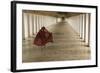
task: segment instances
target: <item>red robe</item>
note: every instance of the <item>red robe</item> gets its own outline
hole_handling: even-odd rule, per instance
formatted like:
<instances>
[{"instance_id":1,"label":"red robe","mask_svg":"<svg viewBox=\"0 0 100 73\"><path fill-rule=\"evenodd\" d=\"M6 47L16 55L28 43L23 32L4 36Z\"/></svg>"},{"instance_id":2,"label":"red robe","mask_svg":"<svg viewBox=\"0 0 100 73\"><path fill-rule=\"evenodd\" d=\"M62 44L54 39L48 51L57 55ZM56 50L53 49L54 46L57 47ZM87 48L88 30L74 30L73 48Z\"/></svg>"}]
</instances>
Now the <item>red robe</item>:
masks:
<instances>
[{"instance_id":1,"label":"red robe","mask_svg":"<svg viewBox=\"0 0 100 73\"><path fill-rule=\"evenodd\" d=\"M44 46L49 42L53 42L53 40L52 33L48 31L45 27L42 27L37 34L34 40L34 44L38 46Z\"/></svg>"}]
</instances>

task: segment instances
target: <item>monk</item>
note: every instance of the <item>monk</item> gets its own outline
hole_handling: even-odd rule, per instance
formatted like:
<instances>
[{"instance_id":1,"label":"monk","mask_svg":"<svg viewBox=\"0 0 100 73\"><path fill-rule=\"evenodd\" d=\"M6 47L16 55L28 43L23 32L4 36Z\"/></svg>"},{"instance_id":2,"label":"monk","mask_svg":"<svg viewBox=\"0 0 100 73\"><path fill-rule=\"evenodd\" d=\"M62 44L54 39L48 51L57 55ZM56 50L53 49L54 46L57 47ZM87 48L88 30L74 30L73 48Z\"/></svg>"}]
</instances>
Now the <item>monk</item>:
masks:
<instances>
[{"instance_id":1,"label":"monk","mask_svg":"<svg viewBox=\"0 0 100 73\"><path fill-rule=\"evenodd\" d=\"M34 40L34 44L38 46L45 46L47 43L52 42L53 42L53 38L52 33L48 31L45 27L42 27L37 34Z\"/></svg>"}]
</instances>

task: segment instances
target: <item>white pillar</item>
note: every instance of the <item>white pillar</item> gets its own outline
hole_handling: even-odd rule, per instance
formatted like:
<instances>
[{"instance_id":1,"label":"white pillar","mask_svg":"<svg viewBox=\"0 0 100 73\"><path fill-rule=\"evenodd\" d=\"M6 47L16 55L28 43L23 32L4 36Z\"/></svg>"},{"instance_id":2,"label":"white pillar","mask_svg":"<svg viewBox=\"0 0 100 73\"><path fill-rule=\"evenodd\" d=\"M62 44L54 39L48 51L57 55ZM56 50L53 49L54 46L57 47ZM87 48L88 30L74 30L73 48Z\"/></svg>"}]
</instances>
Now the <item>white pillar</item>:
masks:
<instances>
[{"instance_id":1,"label":"white pillar","mask_svg":"<svg viewBox=\"0 0 100 73\"><path fill-rule=\"evenodd\" d=\"M51 25L51 17L49 17L49 25Z\"/></svg>"},{"instance_id":2,"label":"white pillar","mask_svg":"<svg viewBox=\"0 0 100 73\"><path fill-rule=\"evenodd\" d=\"M80 18L80 37L82 40L83 28L83 18L82 20L83 17L81 13Z\"/></svg>"},{"instance_id":3,"label":"white pillar","mask_svg":"<svg viewBox=\"0 0 100 73\"><path fill-rule=\"evenodd\" d=\"M32 35L36 34L35 33L35 31L34 28L35 30L34 25L34 14L32 14Z\"/></svg>"},{"instance_id":4,"label":"white pillar","mask_svg":"<svg viewBox=\"0 0 100 73\"><path fill-rule=\"evenodd\" d=\"M24 17L25 13L23 11L22 14L22 39L25 40L25 26L24 23L25 25L24 21L25 15Z\"/></svg>"},{"instance_id":5,"label":"white pillar","mask_svg":"<svg viewBox=\"0 0 100 73\"><path fill-rule=\"evenodd\" d=\"M88 31L89 25L88 27L89 23L88 25L89 18L88 20L88 14L86 14L86 44L88 44L88 34L89 36L88 32L90 31Z\"/></svg>"},{"instance_id":6,"label":"white pillar","mask_svg":"<svg viewBox=\"0 0 100 73\"><path fill-rule=\"evenodd\" d=\"M88 13L88 44L86 45L90 46L90 26L91 22L90 24L91 20L90 22L91 18L91 14Z\"/></svg>"},{"instance_id":7,"label":"white pillar","mask_svg":"<svg viewBox=\"0 0 100 73\"><path fill-rule=\"evenodd\" d=\"M90 46L90 14L88 12L86 15L86 30L85 37L86 35L85 39L85 42L87 46Z\"/></svg>"},{"instance_id":8,"label":"white pillar","mask_svg":"<svg viewBox=\"0 0 100 73\"><path fill-rule=\"evenodd\" d=\"M35 20L36 30L36 34L38 31L38 17L39 16L35 15Z\"/></svg>"},{"instance_id":9,"label":"white pillar","mask_svg":"<svg viewBox=\"0 0 100 73\"><path fill-rule=\"evenodd\" d=\"M39 19L39 15L37 15L37 30L38 32L40 28Z\"/></svg>"},{"instance_id":10,"label":"white pillar","mask_svg":"<svg viewBox=\"0 0 100 73\"><path fill-rule=\"evenodd\" d=\"M51 26L53 23L53 17L51 17Z\"/></svg>"},{"instance_id":11,"label":"white pillar","mask_svg":"<svg viewBox=\"0 0 100 73\"><path fill-rule=\"evenodd\" d=\"M83 26L82 31L82 40L84 40L84 27L85 21L84 23L85 17L84 19L84 14L82 14L82 28Z\"/></svg>"},{"instance_id":12,"label":"white pillar","mask_svg":"<svg viewBox=\"0 0 100 73\"><path fill-rule=\"evenodd\" d=\"M54 16L54 24L56 24L56 18Z\"/></svg>"},{"instance_id":13,"label":"white pillar","mask_svg":"<svg viewBox=\"0 0 100 73\"><path fill-rule=\"evenodd\" d=\"M37 15L37 31L39 31L39 15Z\"/></svg>"},{"instance_id":14,"label":"white pillar","mask_svg":"<svg viewBox=\"0 0 100 73\"><path fill-rule=\"evenodd\" d=\"M45 26L45 16L43 16L43 26Z\"/></svg>"},{"instance_id":15,"label":"white pillar","mask_svg":"<svg viewBox=\"0 0 100 73\"><path fill-rule=\"evenodd\" d=\"M36 25L37 25L36 18L36 14L34 14L33 17L34 17L33 22L34 20L34 34L38 33L37 32Z\"/></svg>"},{"instance_id":16,"label":"white pillar","mask_svg":"<svg viewBox=\"0 0 100 73\"><path fill-rule=\"evenodd\" d=\"M45 20L43 15L42 18L42 28L44 25L44 20Z\"/></svg>"},{"instance_id":17,"label":"white pillar","mask_svg":"<svg viewBox=\"0 0 100 73\"><path fill-rule=\"evenodd\" d=\"M29 14L25 13L22 15L24 16L23 20L24 28L24 34L25 38L28 38L28 15Z\"/></svg>"},{"instance_id":18,"label":"white pillar","mask_svg":"<svg viewBox=\"0 0 100 73\"><path fill-rule=\"evenodd\" d=\"M29 19L30 21L29 14L30 13L26 13L28 14L27 18L28 26L28 37L30 37L30 26Z\"/></svg>"},{"instance_id":19,"label":"white pillar","mask_svg":"<svg viewBox=\"0 0 100 73\"><path fill-rule=\"evenodd\" d=\"M48 18L49 17L45 16L45 27L49 26L48 25L48 20L47 22Z\"/></svg>"},{"instance_id":20,"label":"white pillar","mask_svg":"<svg viewBox=\"0 0 100 73\"><path fill-rule=\"evenodd\" d=\"M39 31L41 28L41 16L39 14Z\"/></svg>"},{"instance_id":21,"label":"white pillar","mask_svg":"<svg viewBox=\"0 0 100 73\"><path fill-rule=\"evenodd\" d=\"M56 16L56 23L58 23L58 18Z\"/></svg>"},{"instance_id":22,"label":"white pillar","mask_svg":"<svg viewBox=\"0 0 100 73\"><path fill-rule=\"evenodd\" d=\"M40 14L40 28L41 30L42 22L42 16Z\"/></svg>"},{"instance_id":23,"label":"white pillar","mask_svg":"<svg viewBox=\"0 0 100 73\"><path fill-rule=\"evenodd\" d=\"M43 14L41 17L41 27L43 27Z\"/></svg>"},{"instance_id":24,"label":"white pillar","mask_svg":"<svg viewBox=\"0 0 100 73\"><path fill-rule=\"evenodd\" d=\"M50 21L49 16L47 17L48 27L50 25Z\"/></svg>"},{"instance_id":25,"label":"white pillar","mask_svg":"<svg viewBox=\"0 0 100 73\"><path fill-rule=\"evenodd\" d=\"M39 15L39 29L41 29L41 15Z\"/></svg>"},{"instance_id":26,"label":"white pillar","mask_svg":"<svg viewBox=\"0 0 100 73\"><path fill-rule=\"evenodd\" d=\"M86 14L84 14L84 43L86 40Z\"/></svg>"},{"instance_id":27,"label":"white pillar","mask_svg":"<svg viewBox=\"0 0 100 73\"><path fill-rule=\"evenodd\" d=\"M80 18L79 16L78 26L79 38L80 36Z\"/></svg>"},{"instance_id":28,"label":"white pillar","mask_svg":"<svg viewBox=\"0 0 100 73\"><path fill-rule=\"evenodd\" d=\"M47 25L46 24L46 17L44 15L43 26Z\"/></svg>"},{"instance_id":29,"label":"white pillar","mask_svg":"<svg viewBox=\"0 0 100 73\"><path fill-rule=\"evenodd\" d=\"M81 13L81 39L83 39L83 15Z\"/></svg>"},{"instance_id":30,"label":"white pillar","mask_svg":"<svg viewBox=\"0 0 100 73\"><path fill-rule=\"evenodd\" d=\"M32 21L32 14L29 14L29 32L31 38L32 36L33 31L32 33L33 26Z\"/></svg>"}]
</instances>

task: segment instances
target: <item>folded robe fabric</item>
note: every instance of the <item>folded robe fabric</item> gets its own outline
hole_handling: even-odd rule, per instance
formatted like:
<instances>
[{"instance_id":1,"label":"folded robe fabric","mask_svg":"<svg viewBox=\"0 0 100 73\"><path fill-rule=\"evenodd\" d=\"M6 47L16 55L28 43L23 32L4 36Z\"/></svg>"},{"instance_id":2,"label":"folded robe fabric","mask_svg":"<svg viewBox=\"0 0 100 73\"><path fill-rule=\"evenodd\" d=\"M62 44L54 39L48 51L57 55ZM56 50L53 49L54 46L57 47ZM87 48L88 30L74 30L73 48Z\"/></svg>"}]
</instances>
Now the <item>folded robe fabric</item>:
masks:
<instances>
[{"instance_id":1,"label":"folded robe fabric","mask_svg":"<svg viewBox=\"0 0 100 73\"><path fill-rule=\"evenodd\" d=\"M53 38L52 33L48 31L45 27L42 27L37 34L34 40L34 44L38 46L44 46L49 42L53 42Z\"/></svg>"}]
</instances>

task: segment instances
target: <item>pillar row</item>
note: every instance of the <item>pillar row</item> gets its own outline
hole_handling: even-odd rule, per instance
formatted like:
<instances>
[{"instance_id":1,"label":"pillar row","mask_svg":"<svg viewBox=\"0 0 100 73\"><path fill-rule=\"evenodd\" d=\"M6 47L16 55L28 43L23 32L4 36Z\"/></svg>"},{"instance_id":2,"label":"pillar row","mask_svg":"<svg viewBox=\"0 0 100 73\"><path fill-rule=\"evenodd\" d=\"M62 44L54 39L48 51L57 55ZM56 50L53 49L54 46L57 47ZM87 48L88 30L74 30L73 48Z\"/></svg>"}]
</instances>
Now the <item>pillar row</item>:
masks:
<instances>
[{"instance_id":1,"label":"pillar row","mask_svg":"<svg viewBox=\"0 0 100 73\"><path fill-rule=\"evenodd\" d=\"M41 27L46 26L44 27L49 27L49 26L57 23L57 18L55 17L44 15L37 14L33 13L22 13L22 18L23 16L22 23L22 33L23 31L22 36L23 40L24 39L32 37L38 33L41 28Z\"/></svg>"}]
</instances>

